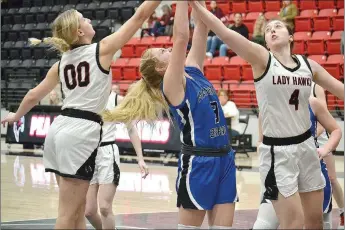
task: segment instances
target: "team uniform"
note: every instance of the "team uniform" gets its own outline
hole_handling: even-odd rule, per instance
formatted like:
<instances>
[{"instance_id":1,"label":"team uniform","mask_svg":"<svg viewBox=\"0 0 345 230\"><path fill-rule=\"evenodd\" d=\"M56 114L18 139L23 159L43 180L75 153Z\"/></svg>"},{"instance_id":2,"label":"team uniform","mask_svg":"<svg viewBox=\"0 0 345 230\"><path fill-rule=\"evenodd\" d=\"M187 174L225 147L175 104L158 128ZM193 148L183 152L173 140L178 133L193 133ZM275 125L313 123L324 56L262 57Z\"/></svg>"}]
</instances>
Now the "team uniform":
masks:
<instances>
[{"instance_id":1,"label":"team uniform","mask_svg":"<svg viewBox=\"0 0 345 230\"><path fill-rule=\"evenodd\" d=\"M62 93L64 99L61 114L53 122L45 139L43 160L46 172L53 172L61 176L86 180L91 180L94 173L96 154L102 135L102 126L103 122L99 113L104 110L109 94L111 86L111 78L108 70L103 69L99 61L99 43L76 46L62 55L58 69Z\"/></svg>"},{"instance_id":2,"label":"team uniform","mask_svg":"<svg viewBox=\"0 0 345 230\"><path fill-rule=\"evenodd\" d=\"M324 189L324 194L323 211L324 213L328 213L332 211L332 188L328 174L326 164L322 159L320 162L322 174L326 182L326 185ZM312 110L310 106L309 105L310 115L310 119L312 123L311 130L313 135L315 139L315 144L317 147L318 149L319 145L319 139L317 136L317 118Z\"/></svg>"},{"instance_id":3,"label":"team uniform","mask_svg":"<svg viewBox=\"0 0 345 230\"><path fill-rule=\"evenodd\" d=\"M254 224L253 229L277 229L279 226L279 221L276 214L271 201L267 199L263 198L260 206L257 220ZM328 174L326 164L322 159L320 162L322 175L326 181L326 185L324 189L323 209L324 217L324 229L331 229L331 219L330 217L332 209L332 188ZM317 118L313 112L310 106L309 107L310 112L311 130L312 134L314 138L316 147L319 147L319 141L317 135Z\"/></svg>"},{"instance_id":4,"label":"team uniform","mask_svg":"<svg viewBox=\"0 0 345 230\"><path fill-rule=\"evenodd\" d=\"M120 162L119 151L118 147L115 143L115 139L116 123L112 122L105 122L103 126L103 136L102 141L100 145L96 159L96 164L94 174L90 184L108 184L113 183L117 186L119 184L120 174L119 166ZM114 109L117 105L117 99L118 95L116 93L112 92L109 97L106 108L108 110Z\"/></svg>"},{"instance_id":5,"label":"team uniform","mask_svg":"<svg viewBox=\"0 0 345 230\"><path fill-rule=\"evenodd\" d=\"M256 93L262 121L263 141L258 148L260 165L259 169L262 186L265 187L264 198L271 200L277 200L279 191L284 197L288 197L297 192L309 192L325 188L325 182L320 172L320 165L311 131L311 122L309 118L309 111L308 107L313 75L311 68L307 60L304 56L298 55L293 56L297 66L294 68L289 68L280 63L270 51L269 53L269 60L264 74L259 78L255 80Z\"/></svg>"},{"instance_id":6,"label":"team uniform","mask_svg":"<svg viewBox=\"0 0 345 230\"><path fill-rule=\"evenodd\" d=\"M200 70L194 67L185 67L185 72L192 78L186 77L186 82L185 97L182 103L177 106L170 105L170 110L178 124L180 130L180 139L182 143L182 147L178 165L178 176L176 181L177 199L177 207L181 206L186 209L207 210L211 210L215 204L233 203L238 201L236 185L236 169L234 159L234 153L229 144L228 132L226 122L217 94L212 85L204 76Z\"/></svg>"}]
</instances>

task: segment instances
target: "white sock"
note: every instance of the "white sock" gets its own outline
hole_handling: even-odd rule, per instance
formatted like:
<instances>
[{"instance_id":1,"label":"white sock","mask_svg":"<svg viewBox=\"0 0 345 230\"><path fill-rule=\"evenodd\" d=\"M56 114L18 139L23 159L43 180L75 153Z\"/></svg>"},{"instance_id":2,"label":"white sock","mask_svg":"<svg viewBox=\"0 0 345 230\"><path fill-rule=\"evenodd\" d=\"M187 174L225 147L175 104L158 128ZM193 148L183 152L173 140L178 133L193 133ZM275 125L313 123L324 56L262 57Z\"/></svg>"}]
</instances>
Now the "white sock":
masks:
<instances>
[{"instance_id":1,"label":"white sock","mask_svg":"<svg viewBox=\"0 0 345 230\"><path fill-rule=\"evenodd\" d=\"M200 229L200 227L196 226L188 226L180 224L178 224L178 229Z\"/></svg>"},{"instance_id":2,"label":"white sock","mask_svg":"<svg viewBox=\"0 0 345 230\"><path fill-rule=\"evenodd\" d=\"M344 208L339 208L339 214L345 213L344 212Z\"/></svg>"},{"instance_id":3,"label":"white sock","mask_svg":"<svg viewBox=\"0 0 345 230\"><path fill-rule=\"evenodd\" d=\"M274 209L273 205L270 203L262 203L259 208L257 218L254 224L253 229L277 229L279 226L279 222Z\"/></svg>"},{"instance_id":4,"label":"white sock","mask_svg":"<svg viewBox=\"0 0 345 230\"><path fill-rule=\"evenodd\" d=\"M323 216L323 229L332 229L332 212L328 213L324 213Z\"/></svg>"}]
</instances>

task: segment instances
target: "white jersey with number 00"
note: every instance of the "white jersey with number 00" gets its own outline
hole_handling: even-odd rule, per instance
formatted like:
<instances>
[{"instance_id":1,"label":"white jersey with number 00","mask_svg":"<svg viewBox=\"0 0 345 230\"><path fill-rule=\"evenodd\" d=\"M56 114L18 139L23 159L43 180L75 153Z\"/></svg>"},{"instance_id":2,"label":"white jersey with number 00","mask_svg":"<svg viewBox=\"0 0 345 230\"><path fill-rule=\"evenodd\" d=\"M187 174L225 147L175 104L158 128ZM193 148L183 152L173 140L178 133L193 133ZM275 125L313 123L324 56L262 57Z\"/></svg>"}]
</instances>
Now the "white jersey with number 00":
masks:
<instances>
[{"instance_id":1,"label":"white jersey with number 00","mask_svg":"<svg viewBox=\"0 0 345 230\"><path fill-rule=\"evenodd\" d=\"M63 105L62 109L71 108L88 111L96 113L99 113L104 110L111 88L111 78L109 74L109 70L104 70L101 66L99 60L99 43L95 43L90 45L82 45L64 53L61 58L59 65L59 75L63 97Z\"/></svg>"},{"instance_id":2,"label":"white jersey with number 00","mask_svg":"<svg viewBox=\"0 0 345 230\"><path fill-rule=\"evenodd\" d=\"M292 69L285 66L276 59L272 53L269 53L269 60L264 75L255 80L255 85L258 104L262 121L263 136L280 138L297 136L306 132L311 127L311 123L308 107L313 75L310 66L306 58L300 55L294 55L293 57L298 66Z\"/></svg>"}]
</instances>

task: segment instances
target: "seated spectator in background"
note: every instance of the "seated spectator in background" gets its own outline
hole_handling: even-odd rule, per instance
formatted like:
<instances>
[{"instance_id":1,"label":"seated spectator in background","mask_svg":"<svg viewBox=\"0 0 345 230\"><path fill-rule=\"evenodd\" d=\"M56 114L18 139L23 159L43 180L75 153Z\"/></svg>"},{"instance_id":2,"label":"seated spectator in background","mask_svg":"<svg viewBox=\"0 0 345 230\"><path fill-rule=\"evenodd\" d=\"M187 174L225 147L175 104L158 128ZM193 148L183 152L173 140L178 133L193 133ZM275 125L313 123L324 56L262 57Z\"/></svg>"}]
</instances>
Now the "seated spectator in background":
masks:
<instances>
[{"instance_id":1,"label":"seated spectator in background","mask_svg":"<svg viewBox=\"0 0 345 230\"><path fill-rule=\"evenodd\" d=\"M219 56L227 56L227 53L229 49L228 46L221 41L219 37L215 36L212 39L210 48L211 49L207 50L206 56L210 58L212 58L214 55L216 51L217 47L219 47ZM243 24L242 15L243 14L237 13L236 13L234 17L234 23L235 24L229 25L229 29L231 29L237 32L248 39L249 37L249 31L246 25Z\"/></svg>"},{"instance_id":2,"label":"seated spectator in background","mask_svg":"<svg viewBox=\"0 0 345 230\"><path fill-rule=\"evenodd\" d=\"M147 20L143 25L142 28L141 35L141 39L144 35L153 36L152 30L155 25L157 21L156 13L154 11L153 13Z\"/></svg>"},{"instance_id":3,"label":"seated spectator in background","mask_svg":"<svg viewBox=\"0 0 345 230\"><path fill-rule=\"evenodd\" d=\"M210 6L210 12L212 12L216 17L220 19L224 17L224 14L222 10L217 5L216 1L211 1ZM211 44L214 37L216 37L215 33L212 31L210 31L208 35L207 42L207 53L211 48Z\"/></svg>"},{"instance_id":4,"label":"seated spectator in background","mask_svg":"<svg viewBox=\"0 0 345 230\"><path fill-rule=\"evenodd\" d=\"M265 47L266 47L265 45L264 32L266 24L266 17L265 19L264 15L260 15L257 19L254 25L254 29L252 39L252 41Z\"/></svg>"},{"instance_id":5,"label":"seated spectator in background","mask_svg":"<svg viewBox=\"0 0 345 230\"><path fill-rule=\"evenodd\" d=\"M54 90L52 90L49 95L49 105L57 106L61 106L62 104L62 102L59 97L56 91Z\"/></svg>"},{"instance_id":6,"label":"seated spectator in background","mask_svg":"<svg viewBox=\"0 0 345 230\"><path fill-rule=\"evenodd\" d=\"M119 95L121 95L121 93L119 85L115 84L113 84L112 87L112 91Z\"/></svg>"},{"instance_id":7,"label":"seated spectator in background","mask_svg":"<svg viewBox=\"0 0 345 230\"><path fill-rule=\"evenodd\" d=\"M298 14L298 10L295 4L290 2L292 1L290 0L284 0L283 3L283 5L279 13L280 18L289 25L292 30L294 30L294 19Z\"/></svg>"},{"instance_id":8,"label":"seated spectator in background","mask_svg":"<svg viewBox=\"0 0 345 230\"><path fill-rule=\"evenodd\" d=\"M220 89L218 93L218 95L222 109L224 113L225 118L231 118L231 135L234 136L238 136L239 134L240 127L239 122L239 111L235 103L229 100L227 91L223 89Z\"/></svg>"},{"instance_id":9,"label":"seated spectator in background","mask_svg":"<svg viewBox=\"0 0 345 230\"><path fill-rule=\"evenodd\" d=\"M162 8L163 14L160 20L161 21L156 21L152 29L152 35L155 36L162 36L166 35L167 36L171 36L172 34L172 27L173 21L172 12L171 8L167 5L163 5Z\"/></svg>"},{"instance_id":10,"label":"seated spectator in background","mask_svg":"<svg viewBox=\"0 0 345 230\"><path fill-rule=\"evenodd\" d=\"M224 14L221 8L218 7L216 1L211 1L210 6L211 10L210 8L210 12L212 12L216 17L220 19L224 17Z\"/></svg>"}]
</instances>

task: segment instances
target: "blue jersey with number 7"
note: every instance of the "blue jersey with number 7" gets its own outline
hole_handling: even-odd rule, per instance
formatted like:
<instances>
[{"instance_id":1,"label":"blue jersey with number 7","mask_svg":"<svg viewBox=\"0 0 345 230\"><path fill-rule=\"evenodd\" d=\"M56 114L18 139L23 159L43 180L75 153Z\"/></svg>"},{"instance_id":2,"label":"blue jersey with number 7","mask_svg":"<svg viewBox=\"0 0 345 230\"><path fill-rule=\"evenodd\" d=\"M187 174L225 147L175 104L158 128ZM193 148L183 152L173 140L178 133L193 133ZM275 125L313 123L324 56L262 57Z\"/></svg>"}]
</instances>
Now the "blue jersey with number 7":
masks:
<instances>
[{"instance_id":1,"label":"blue jersey with number 7","mask_svg":"<svg viewBox=\"0 0 345 230\"><path fill-rule=\"evenodd\" d=\"M209 148L220 148L229 145L228 131L226 121L216 92L212 84L210 83L199 69L194 67L185 67L185 72L192 78L186 77L186 86L184 99L180 105L176 106L170 105L170 110L172 113L174 118L177 122L180 130L180 138L182 143L191 146Z\"/></svg>"}]
</instances>

